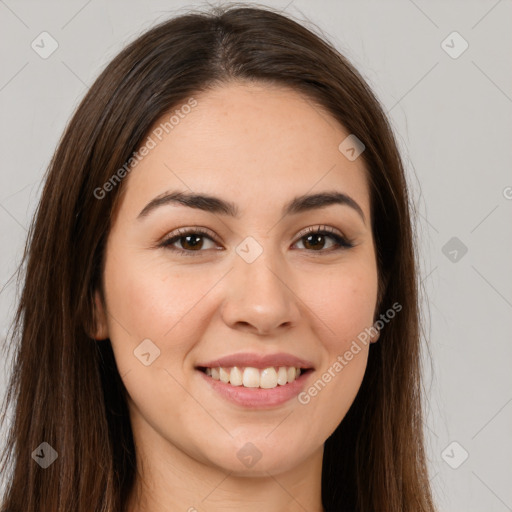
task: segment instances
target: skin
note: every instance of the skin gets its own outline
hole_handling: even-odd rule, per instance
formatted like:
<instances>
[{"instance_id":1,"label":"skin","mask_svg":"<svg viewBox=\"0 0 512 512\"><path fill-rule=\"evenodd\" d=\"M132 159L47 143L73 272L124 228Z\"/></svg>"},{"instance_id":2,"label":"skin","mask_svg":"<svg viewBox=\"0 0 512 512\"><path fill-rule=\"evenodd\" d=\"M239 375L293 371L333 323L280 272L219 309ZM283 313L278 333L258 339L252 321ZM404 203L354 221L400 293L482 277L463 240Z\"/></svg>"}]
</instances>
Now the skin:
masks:
<instances>
[{"instance_id":1,"label":"skin","mask_svg":"<svg viewBox=\"0 0 512 512\"><path fill-rule=\"evenodd\" d=\"M137 454L137 481L130 498L129 512L197 511L321 511L321 473L324 442L345 416L356 395L365 372L369 343L306 406L293 399L281 406L256 411L232 404L213 391L194 368L197 363L239 352L268 353L286 352L313 362L315 370L308 378L307 389L347 350L360 332L374 324L378 277L371 227L369 189L362 158L350 162L337 148L348 132L324 111L298 93L284 87L234 82L194 96L199 103L130 173L123 184L126 189L108 237L102 284L106 307L96 295L98 321L95 338L111 340L119 371L129 394L129 408ZM142 219L136 218L146 204L161 193L177 189L214 195L238 204L240 219L177 205L161 206ZM366 221L347 205L333 205L281 218L281 207L296 196L330 190L346 193L360 205ZM203 238L203 246L194 252L182 237L174 246L193 253L190 257L157 245L178 228L199 227L211 229L216 239ZM333 227L355 244L351 249L330 250L337 243L329 237L309 246L304 236L297 236L305 227ZM250 265L235 252L236 247L249 235L262 246L263 253ZM160 349L160 356L146 367L134 355L135 348L147 337ZM241 463L236 453L249 441L258 448L262 458L250 469Z\"/></svg>"}]
</instances>

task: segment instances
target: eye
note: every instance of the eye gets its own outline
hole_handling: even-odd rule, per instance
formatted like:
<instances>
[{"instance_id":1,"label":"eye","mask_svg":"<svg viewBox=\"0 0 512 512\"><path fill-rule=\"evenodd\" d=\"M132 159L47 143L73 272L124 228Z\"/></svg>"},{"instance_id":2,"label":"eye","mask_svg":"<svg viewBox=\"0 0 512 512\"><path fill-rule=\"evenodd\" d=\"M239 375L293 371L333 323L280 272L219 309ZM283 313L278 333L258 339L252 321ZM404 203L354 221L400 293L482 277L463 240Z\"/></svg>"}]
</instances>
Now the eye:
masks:
<instances>
[{"instance_id":1,"label":"eye","mask_svg":"<svg viewBox=\"0 0 512 512\"><path fill-rule=\"evenodd\" d=\"M158 246L189 256L200 252L204 249L215 248L215 240L213 235L210 231L203 228L187 228L183 229L179 229L163 240ZM328 253L339 250L348 249L355 245L339 233L334 229L328 226L306 228L300 234L300 238L295 244L302 242L306 251L311 252ZM213 243L213 247L205 247L205 239ZM325 243L330 239L332 244L325 250ZM175 247L179 243L182 247Z\"/></svg>"},{"instance_id":2,"label":"eye","mask_svg":"<svg viewBox=\"0 0 512 512\"><path fill-rule=\"evenodd\" d=\"M202 228L195 228L193 229L179 229L169 237L163 240L159 246L187 255L194 255L195 252L200 252L204 247L204 239L207 239L211 242L215 242L213 238L208 231ZM175 243L179 243L182 247L174 247Z\"/></svg>"},{"instance_id":3,"label":"eye","mask_svg":"<svg viewBox=\"0 0 512 512\"><path fill-rule=\"evenodd\" d=\"M300 233L300 238L297 243L302 242L308 252L330 252L343 249L348 249L354 247L354 244L349 240L332 228L327 226L308 228ZM323 250L328 239L335 242L329 246L327 250Z\"/></svg>"}]
</instances>

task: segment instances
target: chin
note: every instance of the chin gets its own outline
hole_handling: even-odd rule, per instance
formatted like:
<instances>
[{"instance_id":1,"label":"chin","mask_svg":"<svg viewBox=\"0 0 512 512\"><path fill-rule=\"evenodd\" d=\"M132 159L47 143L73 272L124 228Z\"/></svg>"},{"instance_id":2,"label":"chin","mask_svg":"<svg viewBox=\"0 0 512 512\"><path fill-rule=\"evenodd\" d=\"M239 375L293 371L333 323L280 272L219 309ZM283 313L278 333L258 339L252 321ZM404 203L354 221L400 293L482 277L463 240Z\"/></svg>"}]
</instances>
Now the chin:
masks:
<instances>
[{"instance_id":1,"label":"chin","mask_svg":"<svg viewBox=\"0 0 512 512\"><path fill-rule=\"evenodd\" d=\"M264 437L271 431L268 431L257 440L254 436L240 437L232 447L223 447L224 455L218 452L204 454L212 465L219 467L235 476L248 477L262 477L270 474L275 475L294 469L306 456L303 443L295 443L302 448L299 452L290 441L277 437L271 442ZM218 450L222 449L217 444Z\"/></svg>"}]
</instances>

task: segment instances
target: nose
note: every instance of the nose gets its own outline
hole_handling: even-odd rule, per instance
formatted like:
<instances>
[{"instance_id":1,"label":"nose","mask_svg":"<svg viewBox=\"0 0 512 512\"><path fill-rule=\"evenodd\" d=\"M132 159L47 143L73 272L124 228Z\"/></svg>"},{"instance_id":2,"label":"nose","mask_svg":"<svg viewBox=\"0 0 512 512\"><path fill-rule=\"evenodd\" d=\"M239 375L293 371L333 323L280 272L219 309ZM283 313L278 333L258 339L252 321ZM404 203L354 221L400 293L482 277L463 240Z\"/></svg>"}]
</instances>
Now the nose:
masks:
<instances>
[{"instance_id":1,"label":"nose","mask_svg":"<svg viewBox=\"0 0 512 512\"><path fill-rule=\"evenodd\" d=\"M248 263L241 258L236 258L233 269L227 276L226 288L227 292L222 307L222 318L229 327L260 335L267 335L278 334L297 325L300 318L300 300L293 288L290 275L283 263L279 263L268 251L264 251L254 262Z\"/></svg>"}]
</instances>

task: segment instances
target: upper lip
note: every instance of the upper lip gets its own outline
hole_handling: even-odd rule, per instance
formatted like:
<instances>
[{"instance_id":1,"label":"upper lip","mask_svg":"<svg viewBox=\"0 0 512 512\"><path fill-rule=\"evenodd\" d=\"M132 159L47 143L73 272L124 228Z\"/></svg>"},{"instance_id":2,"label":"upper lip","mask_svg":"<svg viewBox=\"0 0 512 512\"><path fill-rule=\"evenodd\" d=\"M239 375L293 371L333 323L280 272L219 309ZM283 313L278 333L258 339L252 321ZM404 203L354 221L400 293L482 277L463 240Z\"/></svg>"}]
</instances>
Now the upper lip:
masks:
<instances>
[{"instance_id":1,"label":"upper lip","mask_svg":"<svg viewBox=\"0 0 512 512\"><path fill-rule=\"evenodd\" d=\"M196 365L199 368L232 367L252 367L260 369L283 366L288 367L294 367L306 369L313 369L313 364L309 361L295 356L291 354L286 353L264 354L266 355L251 353L241 353L237 354L233 354Z\"/></svg>"}]
</instances>

